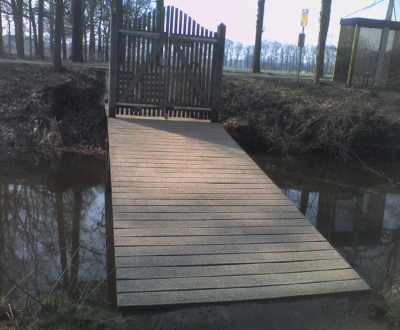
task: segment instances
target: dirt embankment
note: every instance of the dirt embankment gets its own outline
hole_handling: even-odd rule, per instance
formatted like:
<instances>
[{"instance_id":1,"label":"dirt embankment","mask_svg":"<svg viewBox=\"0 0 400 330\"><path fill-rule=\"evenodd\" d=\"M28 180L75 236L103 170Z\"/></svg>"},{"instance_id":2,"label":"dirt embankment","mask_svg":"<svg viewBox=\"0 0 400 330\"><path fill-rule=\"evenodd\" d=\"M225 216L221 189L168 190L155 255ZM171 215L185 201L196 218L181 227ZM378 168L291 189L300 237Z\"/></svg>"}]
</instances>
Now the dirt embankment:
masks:
<instances>
[{"instance_id":1,"label":"dirt embankment","mask_svg":"<svg viewBox=\"0 0 400 330\"><path fill-rule=\"evenodd\" d=\"M105 110L102 104L105 91L105 71L88 68L69 68L62 74L55 74L50 66L42 66L26 64L10 64L0 63L0 149L5 150L31 150L35 149L49 151L60 150L87 153L97 152L105 149L107 134L107 124Z\"/></svg>"},{"instance_id":2,"label":"dirt embankment","mask_svg":"<svg viewBox=\"0 0 400 330\"><path fill-rule=\"evenodd\" d=\"M395 158L400 156L400 94L388 92L355 88L351 89L345 88L329 83L314 86L311 81L301 81L239 77L226 77L223 81L222 90L221 121L228 132L240 142L248 147L260 148L284 155L299 155L309 153L321 153L334 155L342 159L381 157Z\"/></svg>"},{"instance_id":3,"label":"dirt embankment","mask_svg":"<svg viewBox=\"0 0 400 330\"><path fill-rule=\"evenodd\" d=\"M358 89L348 89L329 84L313 85L311 81L298 81L278 79L263 79L248 77L225 76L223 80L220 119L223 126L236 140L247 147L262 149L285 155L299 155L309 153L321 153L330 154L346 160L374 157L396 158L400 156L400 94L382 91ZM55 74L50 66L0 63L0 148L4 150L17 149L65 150L83 153L92 153L105 149L107 134L107 122L103 102L105 87L105 71L82 67L70 67L62 74Z\"/></svg>"}]
</instances>

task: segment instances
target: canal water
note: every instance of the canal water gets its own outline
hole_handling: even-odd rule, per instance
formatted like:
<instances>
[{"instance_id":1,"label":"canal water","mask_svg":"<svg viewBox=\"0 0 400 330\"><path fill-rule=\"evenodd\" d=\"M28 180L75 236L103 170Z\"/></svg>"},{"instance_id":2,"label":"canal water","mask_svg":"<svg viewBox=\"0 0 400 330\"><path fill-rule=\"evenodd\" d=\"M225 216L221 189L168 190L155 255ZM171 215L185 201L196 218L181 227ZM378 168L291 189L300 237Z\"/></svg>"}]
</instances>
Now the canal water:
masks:
<instances>
[{"instance_id":1,"label":"canal water","mask_svg":"<svg viewBox=\"0 0 400 330\"><path fill-rule=\"evenodd\" d=\"M78 301L88 300L102 304L109 302L107 291L109 274L112 270L112 263L107 264L107 254L110 250L105 219L105 186L106 156L46 156L34 154L21 156L7 154L0 156L0 305L6 301L15 305L29 297L30 302L60 288L66 291ZM381 290L400 275L400 168L399 164L381 164L384 171L380 176L369 172L319 157L303 159L290 159L255 154L251 156L308 219L356 270L373 289Z\"/></svg>"},{"instance_id":2,"label":"canal water","mask_svg":"<svg viewBox=\"0 0 400 330\"><path fill-rule=\"evenodd\" d=\"M34 304L36 299L56 290L63 289L80 302L89 300L103 304L107 303L106 284L107 273L106 264L106 231L104 211L104 180L106 164L105 156L86 157L67 155L60 156L26 155L0 155L0 306L10 302L15 309L20 302L25 301Z\"/></svg>"},{"instance_id":3,"label":"canal water","mask_svg":"<svg viewBox=\"0 0 400 330\"><path fill-rule=\"evenodd\" d=\"M253 154L252 157L260 167L330 243L374 290L382 290L399 278L400 270L400 163L381 163L371 167L357 167L318 156L311 156L304 158L286 158Z\"/></svg>"}]
</instances>

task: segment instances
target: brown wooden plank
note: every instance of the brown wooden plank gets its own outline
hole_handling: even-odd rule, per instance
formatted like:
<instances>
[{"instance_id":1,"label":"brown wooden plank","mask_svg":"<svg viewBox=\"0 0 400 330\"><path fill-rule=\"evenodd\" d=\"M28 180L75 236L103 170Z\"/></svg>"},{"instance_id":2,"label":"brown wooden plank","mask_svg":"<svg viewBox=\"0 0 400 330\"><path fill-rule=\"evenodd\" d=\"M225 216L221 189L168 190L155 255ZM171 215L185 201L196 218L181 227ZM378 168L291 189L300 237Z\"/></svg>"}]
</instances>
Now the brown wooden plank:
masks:
<instances>
[{"instance_id":1,"label":"brown wooden plank","mask_svg":"<svg viewBox=\"0 0 400 330\"><path fill-rule=\"evenodd\" d=\"M229 265L216 265L197 267L190 266L176 267L151 267L129 268L117 268L117 279L149 279L180 278L203 277L222 276L231 275L235 276L240 275L273 274L281 274L283 277L287 273L342 269L348 269L351 267L342 259L334 259L332 260L320 260L302 261L294 263L272 263Z\"/></svg>"},{"instance_id":2,"label":"brown wooden plank","mask_svg":"<svg viewBox=\"0 0 400 330\"><path fill-rule=\"evenodd\" d=\"M197 174L196 176L204 175L210 177L214 173L227 176L232 175L249 177L262 178L262 174L259 169L252 167L245 166L231 167L224 167L224 165L214 161L208 162L206 169L202 166L201 161L191 165L191 161L176 163L173 161L170 163L163 163L146 166L146 162L142 160L141 162L123 163L123 166L115 166L110 170L117 176L163 176L168 176L172 177L180 173L183 175Z\"/></svg>"},{"instance_id":3,"label":"brown wooden plank","mask_svg":"<svg viewBox=\"0 0 400 330\"><path fill-rule=\"evenodd\" d=\"M291 206L294 204L287 199L266 199L258 200L254 199L250 200L242 199L244 200L225 200L221 199L217 200L201 199L174 199L176 200L169 199L165 200L161 199L144 200L130 199L121 199L113 198L113 206L156 206L154 207L163 206L229 206Z\"/></svg>"},{"instance_id":4,"label":"brown wooden plank","mask_svg":"<svg viewBox=\"0 0 400 330\"><path fill-rule=\"evenodd\" d=\"M116 256L116 267L144 267L155 266L159 267L170 266L196 266L230 264L234 265L239 264L269 263L282 262L294 262L314 260L322 260L343 259L335 250L331 249L332 250L299 251L284 253L237 253L215 254L197 254L189 255L185 254L181 255L170 255L132 256ZM124 249L119 247L115 250Z\"/></svg>"},{"instance_id":5,"label":"brown wooden plank","mask_svg":"<svg viewBox=\"0 0 400 330\"><path fill-rule=\"evenodd\" d=\"M309 226L310 224L300 217L297 219L262 219L240 220L235 219L227 220L201 220L201 222L194 220L136 220L132 214L132 219L128 220L114 219L114 228L177 228L181 227L190 228L222 228L227 227L231 228L236 227L275 227L298 226Z\"/></svg>"},{"instance_id":6,"label":"brown wooden plank","mask_svg":"<svg viewBox=\"0 0 400 330\"><path fill-rule=\"evenodd\" d=\"M149 182L151 181L144 182L140 182L136 181L133 186L133 181L112 181L112 186L113 192L115 187L127 187L131 190L141 188L169 188L167 189L176 188L180 188L184 191L190 191L188 190L196 191L197 189L206 190L208 189L211 192L216 191L222 189L245 189L267 189L275 187L273 183L233 183L225 182L227 183L218 182L220 183L212 182L156 182Z\"/></svg>"},{"instance_id":7,"label":"brown wooden plank","mask_svg":"<svg viewBox=\"0 0 400 330\"><path fill-rule=\"evenodd\" d=\"M149 237L126 236L120 237L115 242L115 246L133 246L162 245L166 246L171 245L207 245L220 244L233 245L240 244L281 243L314 242L322 241L325 239L319 234L283 234L281 235L247 235L225 236L213 236L209 237L205 236L189 236Z\"/></svg>"},{"instance_id":8,"label":"brown wooden plank","mask_svg":"<svg viewBox=\"0 0 400 330\"><path fill-rule=\"evenodd\" d=\"M159 189L148 190L150 191L142 192L135 190L135 192L113 192L113 197L116 201L128 199L141 200L150 200L148 199L157 200L161 199L164 200L212 200L262 200L266 201L277 200L283 200L288 201L286 196L277 189L272 189L268 191L268 193L263 194L247 193L246 195L242 193L241 194L229 192L217 194L203 193L182 193L177 190L173 192L170 190L159 191Z\"/></svg>"},{"instance_id":9,"label":"brown wooden plank","mask_svg":"<svg viewBox=\"0 0 400 330\"><path fill-rule=\"evenodd\" d=\"M221 228L184 228L180 227L176 228L124 228L120 229L116 228L114 230L114 237L163 237L186 236L226 236L249 235L277 235L300 234L316 234L319 232L310 224L309 226L287 227L243 227Z\"/></svg>"},{"instance_id":10,"label":"brown wooden plank","mask_svg":"<svg viewBox=\"0 0 400 330\"><path fill-rule=\"evenodd\" d=\"M159 246L117 246L115 252L120 261L128 267L132 267L157 266L152 262L160 260L154 258L158 256L165 256L167 259L160 266L176 265L182 266L187 264L186 256L196 257L191 265L195 265L197 261L202 266L206 261L210 264L230 264L235 257L238 257L234 264L246 264L267 263L312 260L329 260L338 258L343 260L337 252L332 250L331 246L327 242L322 241L318 242L277 243L263 244L251 244L225 245L221 244L207 245ZM128 263L123 257L143 257L136 266L132 263ZM215 263L211 258L216 257ZM178 258L185 257L180 261ZM147 261L144 257L150 258Z\"/></svg>"},{"instance_id":11,"label":"brown wooden plank","mask_svg":"<svg viewBox=\"0 0 400 330\"><path fill-rule=\"evenodd\" d=\"M323 282L276 286L268 287L269 286L250 288L236 288L212 290L200 290L161 292L135 293L122 293L118 295L118 305L122 306L170 305L175 304L202 303L209 302L232 301L267 299L287 297L318 295L330 293L339 293L359 291L368 291L369 288L362 279L354 279L356 280Z\"/></svg>"},{"instance_id":12,"label":"brown wooden plank","mask_svg":"<svg viewBox=\"0 0 400 330\"><path fill-rule=\"evenodd\" d=\"M298 210L290 212L286 210L282 212L254 213L243 213L239 212L235 213L230 212L226 213L217 213L213 212L205 213L178 213L174 212L166 213L146 213L114 212L114 220L120 220L126 219L130 220L132 219L141 220L219 220L217 219L226 220L233 220L237 219L241 220L260 219L304 219L304 217ZM309 223L306 219L304 223Z\"/></svg>"},{"instance_id":13,"label":"brown wooden plank","mask_svg":"<svg viewBox=\"0 0 400 330\"><path fill-rule=\"evenodd\" d=\"M359 278L358 274L352 269L341 269L337 270L319 271L307 272L287 273L283 276L281 274L247 275L207 277L180 278L156 279L121 280L117 282L117 292L131 292L172 291L177 290L181 291L186 290L215 289L227 288L256 287L300 284L314 282L323 282L335 281L354 280Z\"/></svg>"}]
</instances>

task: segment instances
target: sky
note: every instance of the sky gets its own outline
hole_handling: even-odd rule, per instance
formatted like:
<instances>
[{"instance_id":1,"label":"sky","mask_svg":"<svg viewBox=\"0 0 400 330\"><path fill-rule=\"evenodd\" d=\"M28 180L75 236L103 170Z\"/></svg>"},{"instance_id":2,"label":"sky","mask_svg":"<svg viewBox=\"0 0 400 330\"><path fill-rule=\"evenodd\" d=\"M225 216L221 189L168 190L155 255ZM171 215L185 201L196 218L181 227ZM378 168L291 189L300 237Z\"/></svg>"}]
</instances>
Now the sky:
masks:
<instances>
[{"instance_id":1,"label":"sky","mask_svg":"<svg viewBox=\"0 0 400 330\"><path fill-rule=\"evenodd\" d=\"M257 0L164 0L165 6L171 5L182 10L207 29L215 31L220 23L224 23L227 28L226 38L243 43L245 46L254 44L255 34L255 26L257 11ZM263 39L285 43L292 43L297 44L298 34L302 32L301 19L303 9L309 9L308 24L305 28L306 44L317 45L319 29L319 18L321 6L321 0L266 0L265 6ZM348 17L361 17L379 19L385 19L389 0L332 0L330 28L328 34L327 44L337 45L340 29L340 19L372 4L377 3L373 8L362 11ZM395 0L397 20L400 20L400 0Z\"/></svg>"}]
</instances>

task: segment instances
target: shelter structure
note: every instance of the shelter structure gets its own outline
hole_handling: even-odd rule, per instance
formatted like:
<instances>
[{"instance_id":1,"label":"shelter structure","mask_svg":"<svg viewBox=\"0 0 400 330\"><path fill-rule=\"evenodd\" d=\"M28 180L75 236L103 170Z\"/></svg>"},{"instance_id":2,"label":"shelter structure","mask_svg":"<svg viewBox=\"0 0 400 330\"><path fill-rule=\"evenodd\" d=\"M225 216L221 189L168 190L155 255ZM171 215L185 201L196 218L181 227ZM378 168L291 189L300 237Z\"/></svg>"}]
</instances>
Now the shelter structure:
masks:
<instances>
[{"instance_id":1,"label":"shelter structure","mask_svg":"<svg viewBox=\"0 0 400 330\"><path fill-rule=\"evenodd\" d=\"M394 88L400 88L400 22L359 18L350 18L348 19L341 19L341 30L340 34L333 80L351 85L357 83L366 86L377 85ZM386 45L386 49L382 63L382 70L381 81L375 82L377 78L377 73L379 53L381 42L385 42L382 37L384 28L389 28L389 33Z\"/></svg>"}]
</instances>

